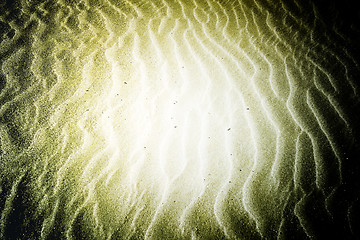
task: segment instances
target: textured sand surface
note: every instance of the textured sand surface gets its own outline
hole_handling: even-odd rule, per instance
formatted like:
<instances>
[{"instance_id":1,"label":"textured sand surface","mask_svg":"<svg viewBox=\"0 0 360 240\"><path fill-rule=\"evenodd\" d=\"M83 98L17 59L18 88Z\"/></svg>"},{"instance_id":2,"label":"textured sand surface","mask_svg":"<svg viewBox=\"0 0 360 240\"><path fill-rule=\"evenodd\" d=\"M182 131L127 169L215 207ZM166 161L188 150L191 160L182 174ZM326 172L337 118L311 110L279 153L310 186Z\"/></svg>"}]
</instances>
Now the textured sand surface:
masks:
<instances>
[{"instance_id":1,"label":"textured sand surface","mask_svg":"<svg viewBox=\"0 0 360 240\"><path fill-rule=\"evenodd\" d=\"M311 1L219 0L86 0L82 1L58 0L32 1L28 0L0 1L0 239L331 239L355 239L360 237L358 225L360 187L359 154L360 106L359 89L360 12L347 3L325 2L321 5Z\"/></svg>"}]
</instances>

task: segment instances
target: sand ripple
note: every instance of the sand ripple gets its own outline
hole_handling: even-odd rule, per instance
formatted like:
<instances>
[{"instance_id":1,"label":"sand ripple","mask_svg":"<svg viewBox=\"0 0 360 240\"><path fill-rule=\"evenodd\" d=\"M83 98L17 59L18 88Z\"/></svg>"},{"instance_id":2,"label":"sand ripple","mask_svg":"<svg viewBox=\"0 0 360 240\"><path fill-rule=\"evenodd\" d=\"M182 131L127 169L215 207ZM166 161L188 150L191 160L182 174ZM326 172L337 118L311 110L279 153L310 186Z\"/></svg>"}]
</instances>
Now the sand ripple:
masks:
<instances>
[{"instance_id":1,"label":"sand ripple","mask_svg":"<svg viewBox=\"0 0 360 240\"><path fill-rule=\"evenodd\" d=\"M358 140L360 108L358 91L359 63L357 56L360 32L355 20L346 16L353 11L345 6L330 3L326 7L307 1L214 1L181 0L143 1L128 0L76 1L19 1L0 3L0 239L7 239L304 239L352 239L360 236L357 228L359 205L359 145Z\"/></svg>"}]
</instances>

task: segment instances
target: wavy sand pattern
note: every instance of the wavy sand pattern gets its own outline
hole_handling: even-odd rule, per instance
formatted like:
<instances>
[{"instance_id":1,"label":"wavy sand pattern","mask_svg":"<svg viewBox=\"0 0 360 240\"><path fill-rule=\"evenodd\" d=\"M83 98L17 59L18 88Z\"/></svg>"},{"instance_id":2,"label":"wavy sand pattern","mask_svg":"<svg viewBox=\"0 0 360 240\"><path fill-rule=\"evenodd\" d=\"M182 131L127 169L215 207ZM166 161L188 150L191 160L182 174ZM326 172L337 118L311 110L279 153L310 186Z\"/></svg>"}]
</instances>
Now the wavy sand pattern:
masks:
<instances>
[{"instance_id":1,"label":"wavy sand pattern","mask_svg":"<svg viewBox=\"0 0 360 240\"><path fill-rule=\"evenodd\" d=\"M360 30L348 15L354 14L349 7L328 3L326 7L307 1L223 0L169 0L147 1L130 0L36 1L19 0L0 3L0 140L0 239L296 239L325 239L330 236L340 239L352 239L360 236L357 226L359 215L359 143L358 139L360 115L358 79L360 75L358 53Z\"/></svg>"}]
</instances>

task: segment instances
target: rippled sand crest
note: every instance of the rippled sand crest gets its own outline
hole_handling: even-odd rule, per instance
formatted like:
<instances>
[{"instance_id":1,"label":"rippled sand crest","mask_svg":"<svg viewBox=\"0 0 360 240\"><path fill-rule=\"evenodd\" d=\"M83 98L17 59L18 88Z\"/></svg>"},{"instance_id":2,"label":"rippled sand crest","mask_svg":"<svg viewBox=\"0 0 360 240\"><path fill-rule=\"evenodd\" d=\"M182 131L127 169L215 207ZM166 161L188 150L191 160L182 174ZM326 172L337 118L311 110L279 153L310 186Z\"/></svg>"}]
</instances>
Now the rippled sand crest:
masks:
<instances>
[{"instance_id":1,"label":"rippled sand crest","mask_svg":"<svg viewBox=\"0 0 360 240\"><path fill-rule=\"evenodd\" d=\"M360 114L358 78L360 74L358 56L360 37L356 16L350 9L330 1L326 7L307 1L243 1L187 0L137 1L133 0L83 1L44 1L40 3L26 0L1 3L0 18L0 148L0 239L293 239L355 238L360 236L357 227L359 215L359 146L358 138Z\"/></svg>"}]
</instances>

